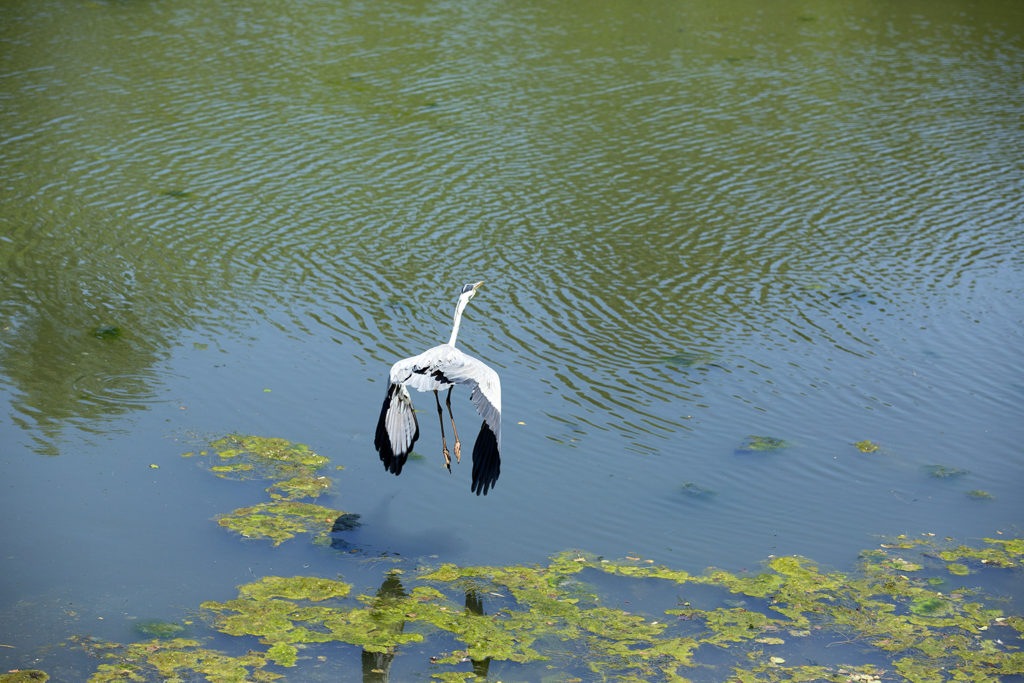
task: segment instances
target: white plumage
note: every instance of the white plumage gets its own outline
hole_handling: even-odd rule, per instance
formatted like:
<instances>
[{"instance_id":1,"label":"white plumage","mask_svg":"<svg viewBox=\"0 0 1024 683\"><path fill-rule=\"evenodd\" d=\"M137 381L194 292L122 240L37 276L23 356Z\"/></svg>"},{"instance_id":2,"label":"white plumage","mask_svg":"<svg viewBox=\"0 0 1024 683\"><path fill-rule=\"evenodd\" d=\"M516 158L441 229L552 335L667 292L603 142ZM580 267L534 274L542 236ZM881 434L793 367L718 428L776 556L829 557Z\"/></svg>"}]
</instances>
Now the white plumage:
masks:
<instances>
[{"instance_id":1,"label":"white plumage","mask_svg":"<svg viewBox=\"0 0 1024 683\"><path fill-rule=\"evenodd\" d=\"M440 421L445 465L450 469L450 457L444 435L443 415L437 392L448 388L447 402L454 432L455 428L450 402L451 390L456 385L464 385L471 388L470 398L483 420L473 451L472 490L479 495L494 486L500 472L501 414L500 379L492 368L456 348L455 343L463 310L482 282L464 285L456 308L450 340L415 356L400 360L391 367L388 392L383 404L375 436L375 446L386 469L398 475L420 433L408 387L421 391L434 391ZM460 460L461 444L455 431L455 459Z\"/></svg>"}]
</instances>

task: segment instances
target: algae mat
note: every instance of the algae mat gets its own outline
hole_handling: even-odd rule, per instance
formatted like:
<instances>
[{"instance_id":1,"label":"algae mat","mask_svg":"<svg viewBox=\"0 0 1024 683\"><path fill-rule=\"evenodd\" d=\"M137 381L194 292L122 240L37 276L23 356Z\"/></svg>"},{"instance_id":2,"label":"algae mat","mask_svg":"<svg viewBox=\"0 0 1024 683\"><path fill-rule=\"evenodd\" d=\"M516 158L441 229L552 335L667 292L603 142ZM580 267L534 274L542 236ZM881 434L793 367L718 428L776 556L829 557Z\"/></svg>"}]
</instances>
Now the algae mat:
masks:
<instances>
[{"instance_id":1,"label":"algae mat","mask_svg":"<svg viewBox=\"0 0 1024 683\"><path fill-rule=\"evenodd\" d=\"M188 632L169 623L138 632L150 638L124 645L80 636L75 645L100 661L88 675L90 682L170 680L251 681L290 680L386 680L391 675L439 680L678 681L994 681L1024 673L1024 618L1006 595L1021 594L1024 539L990 537L971 545L928 535L890 539L861 553L859 565L849 572L834 571L798 555L768 558L759 572L709 569L699 576L635 558L613 561L574 551L556 555L545 565L498 566L418 565L392 557L382 564L380 588L372 595L358 593L342 576L263 576L239 587L236 599L198 604ZM208 456L209 469L222 478L266 478L268 499L218 517L218 523L248 539L279 544L305 534L326 553L333 535L351 530L355 515L309 503L333 484L319 472L328 462L300 443L230 434L194 455ZM0 676L0 680L21 680L43 672L20 672Z\"/></svg>"},{"instance_id":2,"label":"algae mat","mask_svg":"<svg viewBox=\"0 0 1024 683\"><path fill-rule=\"evenodd\" d=\"M391 569L377 594L352 596L350 584L336 578L268 576L240 587L236 600L202 603L201 613L216 632L261 645L237 656L211 650L194 639L151 640L127 645L81 640L80 644L103 661L90 681L145 680L204 676L209 680L312 680L338 670L338 658L347 658L352 668L360 649L363 673L384 676L401 657L422 658L416 665L422 676L442 680L550 680L921 681L999 681L1004 676L1024 673L1024 652L1020 651L1024 620L972 587L986 573L1002 574L1020 582L1024 540L992 538L974 547L928 537L895 539L865 553L855 572L826 571L804 557L772 557L760 573L737 573L714 568L699 576L637 561L608 561L574 552L554 556L546 566L467 567L445 564L412 572ZM677 595L659 611L633 611L618 605L622 594L638 591ZM809 653L825 654L839 646L831 663L806 663ZM626 582L609 591L608 578Z\"/></svg>"},{"instance_id":3,"label":"algae mat","mask_svg":"<svg viewBox=\"0 0 1024 683\"><path fill-rule=\"evenodd\" d=\"M992 538L969 546L930 536L895 538L861 553L859 565L849 572L825 569L803 556L770 557L758 573L714 568L697 575L631 558L613 562L579 552L557 554L545 565L492 566L414 565L397 559L382 570L381 587L374 595L356 594L343 577L263 577L240 587L237 599L199 604L196 621L209 627L208 638L164 637L124 645L81 638L77 644L101 660L89 681L207 680L240 681L355 679L384 680L393 672L438 680L681 681L992 681L1024 673L1023 619L1008 598L984 592L980 586L1014 586L1020 594L1024 540ZM307 531L318 546L350 524L332 525L332 519L355 516L301 500L316 498L333 483L317 472L328 463L304 446L284 440L230 434L199 454L217 457L210 469L221 477L265 477L269 500L219 517L218 522L248 538L280 544ZM309 515L291 515L295 506L310 506Z\"/></svg>"}]
</instances>

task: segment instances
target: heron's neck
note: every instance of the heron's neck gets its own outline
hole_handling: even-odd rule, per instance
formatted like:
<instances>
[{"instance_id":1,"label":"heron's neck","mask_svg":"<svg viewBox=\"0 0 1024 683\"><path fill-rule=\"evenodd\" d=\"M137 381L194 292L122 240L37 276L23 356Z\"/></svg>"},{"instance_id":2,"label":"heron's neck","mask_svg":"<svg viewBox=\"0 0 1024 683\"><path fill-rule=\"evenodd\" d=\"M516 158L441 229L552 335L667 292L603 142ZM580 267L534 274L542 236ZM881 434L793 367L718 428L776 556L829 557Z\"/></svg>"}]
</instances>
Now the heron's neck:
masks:
<instances>
[{"instance_id":1,"label":"heron's neck","mask_svg":"<svg viewBox=\"0 0 1024 683\"><path fill-rule=\"evenodd\" d=\"M468 302L468 298L459 298L454 316L453 326L450 338L448 342L449 346L454 346L455 344L461 321L462 314Z\"/></svg>"}]
</instances>

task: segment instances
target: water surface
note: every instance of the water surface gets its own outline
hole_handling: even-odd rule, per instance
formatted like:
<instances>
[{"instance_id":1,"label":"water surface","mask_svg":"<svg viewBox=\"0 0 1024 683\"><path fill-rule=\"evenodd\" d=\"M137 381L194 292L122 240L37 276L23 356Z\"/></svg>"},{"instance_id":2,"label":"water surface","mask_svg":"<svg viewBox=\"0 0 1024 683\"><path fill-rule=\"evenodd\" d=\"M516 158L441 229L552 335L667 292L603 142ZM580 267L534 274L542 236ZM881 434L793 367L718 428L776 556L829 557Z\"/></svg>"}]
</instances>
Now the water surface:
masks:
<instances>
[{"instance_id":1,"label":"water surface","mask_svg":"<svg viewBox=\"0 0 1024 683\"><path fill-rule=\"evenodd\" d=\"M536 562L570 547L614 557L636 554L686 570L752 567L770 554L799 553L846 568L878 535L929 532L964 538L1018 532L1023 511L1024 273L1024 10L1017 3L906 3L840 8L829 3L621 4L329 3L8 2L0 11L0 313L2 582L0 609L28 625L3 637L2 665L28 666L42 645L82 630L125 641L131 618L176 617L258 575L313 571L379 586L379 568L297 541L276 549L231 538L210 519L252 501L262 488L219 481L182 453L231 432L279 436L308 444L339 466L328 505L362 514L361 555L472 563ZM447 339L454 301L463 282L485 279L461 326L459 345L500 371L503 389L503 469L496 489L484 499L469 493L469 463L445 473L431 396L419 395L422 456L397 479L382 470L371 442L390 363ZM791 444L779 452L743 453L749 435L772 436ZM477 419L463 392L454 405L464 434L475 434ZM970 473L938 480L924 468L934 463ZM862 455L852 443L875 440L883 450Z\"/></svg>"}]
</instances>

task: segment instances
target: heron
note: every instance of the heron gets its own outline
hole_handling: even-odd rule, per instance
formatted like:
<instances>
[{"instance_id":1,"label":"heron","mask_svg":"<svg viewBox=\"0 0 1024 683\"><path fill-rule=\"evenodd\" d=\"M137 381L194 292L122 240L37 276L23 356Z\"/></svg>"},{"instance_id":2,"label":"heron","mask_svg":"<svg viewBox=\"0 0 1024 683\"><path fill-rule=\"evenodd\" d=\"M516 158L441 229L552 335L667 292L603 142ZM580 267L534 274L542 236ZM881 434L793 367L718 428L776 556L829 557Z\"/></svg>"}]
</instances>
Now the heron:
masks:
<instances>
[{"instance_id":1,"label":"heron","mask_svg":"<svg viewBox=\"0 0 1024 683\"><path fill-rule=\"evenodd\" d=\"M483 421L473 449L471 490L479 496L494 487L500 472L501 414L500 381L497 372L481 361L457 349L455 345L464 309L484 281L463 285L456 305L451 334L448 342L431 348L421 354L397 361L390 369L388 390L382 406L373 443L386 470L398 476L419 435L418 421L413 409L409 386L421 392L433 391L441 428L442 448L445 466L451 473L451 455L445 438L443 413L438 392L447 389L446 403L454 436L454 451L456 462L461 463L461 446L451 408L451 392L456 385L465 385L471 389L470 398Z\"/></svg>"}]
</instances>

